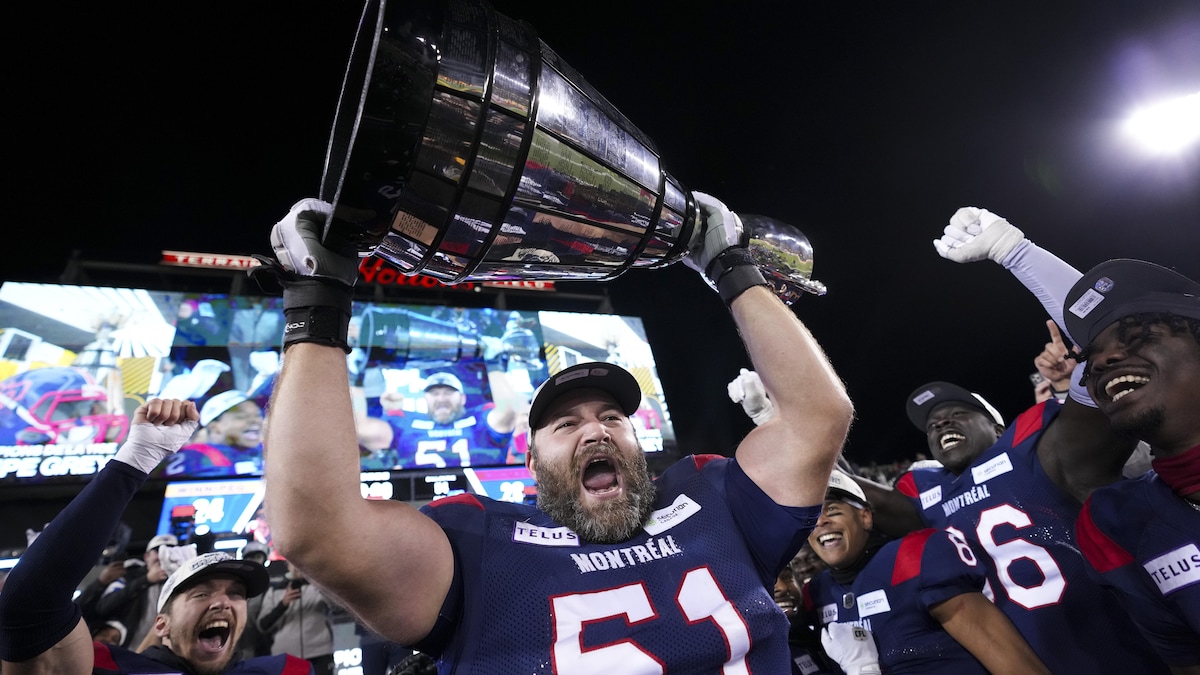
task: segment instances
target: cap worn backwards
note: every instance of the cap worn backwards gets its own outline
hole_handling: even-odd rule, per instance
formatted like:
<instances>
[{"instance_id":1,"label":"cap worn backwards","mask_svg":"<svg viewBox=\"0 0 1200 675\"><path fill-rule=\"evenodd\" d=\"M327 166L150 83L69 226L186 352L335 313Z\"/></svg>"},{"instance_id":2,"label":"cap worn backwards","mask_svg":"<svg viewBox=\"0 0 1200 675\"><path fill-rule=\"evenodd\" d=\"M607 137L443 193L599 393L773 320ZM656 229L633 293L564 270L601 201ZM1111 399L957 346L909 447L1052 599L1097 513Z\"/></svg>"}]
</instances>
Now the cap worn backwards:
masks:
<instances>
[{"instance_id":1,"label":"cap worn backwards","mask_svg":"<svg viewBox=\"0 0 1200 675\"><path fill-rule=\"evenodd\" d=\"M264 593L269 583L269 576L264 566L254 561L239 560L224 552L211 552L193 558L185 563L165 580L160 593L157 610L161 614L174 594L212 576L230 576L241 580L245 585L247 599Z\"/></svg>"},{"instance_id":2,"label":"cap worn backwards","mask_svg":"<svg viewBox=\"0 0 1200 675\"><path fill-rule=\"evenodd\" d=\"M907 415L914 426L923 433L926 431L926 423L929 415L939 404L947 402L958 402L974 407L989 416L996 424L1004 426L1003 418L997 410L980 395L969 391L957 385L942 381L934 381L921 386L912 392L907 399L906 408Z\"/></svg>"},{"instance_id":3,"label":"cap worn backwards","mask_svg":"<svg viewBox=\"0 0 1200 675\"><path fill-rule=\"evenodd\" d=\"M1145 313L1167 313L1200 320L1200 284L1174 271L1150 262L1131 259L1114 259L1099 264L1083 275L1070 290L1066 297L1064 317L1065 327L1073 340L1082 346L1088 345L1106 328L1113 323L1129 316Z\"/></svg>"},{"instance_id":4,"label":"cap worn backwards","mask_svg":"<svg viewBox=\"0 0 1200 675\"><path fill-rule=\"evenodd\" d=\"M642 390L636 379L630 372L619 366L603 362L587 362L574 365L553 375L535 391L529 413L529 428L536 430L541 426L542 419L556 399L563 394L576 389L587 388L595 388L610 394L626 416L633 415L639 408L642 398Z\"/></svg>"},{"instance_id":5,"label":"cap worn backwards","mask_svg":"<svg viewBox=\"0 0 1200 675\"><path fill-rule=\"evenodd\" d=\"M229 410L250 399L245 393L235 390L229 390L216 395L205 402L201 409L199 422L201 427L207 426L213 421Z\"/></svg>"}]
</instances>

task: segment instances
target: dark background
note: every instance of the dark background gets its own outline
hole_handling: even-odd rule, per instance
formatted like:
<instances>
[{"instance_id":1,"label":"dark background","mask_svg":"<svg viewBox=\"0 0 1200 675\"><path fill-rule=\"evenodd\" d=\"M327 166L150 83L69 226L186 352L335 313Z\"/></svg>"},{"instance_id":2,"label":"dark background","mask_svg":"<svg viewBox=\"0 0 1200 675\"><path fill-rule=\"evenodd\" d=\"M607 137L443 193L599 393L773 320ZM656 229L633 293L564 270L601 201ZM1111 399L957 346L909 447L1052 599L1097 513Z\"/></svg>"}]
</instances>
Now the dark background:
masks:
<instances>
[{"instance_id":1,"label":"dark background","mask_svg":"<svg viewBox=\"0 0 1200 675\"><path fill-rule=\"evenodd\" d=\"M925 444L903 415L904 396L926 380L948 379L983 393L1009 418L1032 403L1032 360L1047 339L1040 307L1006 272L990 262L959 266L937 257L931 243L958 206L975 204L1005 216L1035 240L1083 270L1109 257L1145 257L1200 279L1200 147L1173 158L1151 158L1120 140L1116 126L1136 103L1200 90L1200 6L1194 0L1017 2L663 3L627 0L585 3L504 0L496 9L533 25L543 39L659 145L667 169L689 188L714 194L736 211L768 215L801 227L815 245L815 276L830 286L826 298L805 297L795 306L845 379L859 412L846 452L857 463L915 456ZM153 264L163 249L246 254L266 251L269 228L297 198L316 195L335 104L361 4L221 3L27 8L9 26L18 39L7 69L8 162L2 275L5 280L57 281L74 250L85 259ZM750 424L725 396L725 386L747 362L725 308L691 270L681 266L631 273L607 285L615 312L644 316L684 452L729 452Z\"/></svg>"}]
</instances>

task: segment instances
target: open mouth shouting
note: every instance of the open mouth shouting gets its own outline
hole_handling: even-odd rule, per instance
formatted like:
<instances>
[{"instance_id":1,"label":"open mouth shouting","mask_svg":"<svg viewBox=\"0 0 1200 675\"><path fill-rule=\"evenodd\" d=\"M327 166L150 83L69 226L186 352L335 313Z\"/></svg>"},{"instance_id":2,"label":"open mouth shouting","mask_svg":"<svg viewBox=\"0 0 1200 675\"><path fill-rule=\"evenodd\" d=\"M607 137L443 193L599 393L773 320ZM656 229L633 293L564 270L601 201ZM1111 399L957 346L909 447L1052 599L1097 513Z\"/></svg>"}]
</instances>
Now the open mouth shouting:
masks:
<instances>
[{"instance_id":1,"label":"open mouth shouting","mask_svg":"<svg viewBox=\"0 0 1200 675\"><path fill-rule=\"evenodd\" d=\"M844 535L839 532L827 532L817 537L817 545L820 549L825 550L835 549L841 545L844 540Z\"/></svg>"},{"instance_id":2,"label":"open mouth shouting","mask_svg":"<svg viewBox=\"0 0 1200 675\"><path fill-rule=\"evenodd\" d=\"M197 634L199 647L206 654L220 654L229 644L232 631L229 621L225 619L211 619L200 626Z\"/></svg>"},{"instance_id":3,"label":"open mouth shouting","mask_svg":"<svg viewBox=\"0 0 1200 675\"><path fill-rule=\"evenodd\" d=\"M619 494L621 490L621 481L618 469L613 459L606 455L598 455L589 459L583 468L581 479L582 485L588 494L601 498L607 498Z\"/></svg>"}]
</instances>

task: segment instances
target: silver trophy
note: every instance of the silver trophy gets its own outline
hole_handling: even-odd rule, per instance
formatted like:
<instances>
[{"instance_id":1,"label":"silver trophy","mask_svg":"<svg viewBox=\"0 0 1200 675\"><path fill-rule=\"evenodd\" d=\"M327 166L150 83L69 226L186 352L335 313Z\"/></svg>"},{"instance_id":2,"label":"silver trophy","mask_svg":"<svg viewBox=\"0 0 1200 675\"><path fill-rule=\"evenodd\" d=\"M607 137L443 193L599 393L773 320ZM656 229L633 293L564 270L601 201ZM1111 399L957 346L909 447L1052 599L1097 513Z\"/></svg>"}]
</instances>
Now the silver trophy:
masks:
<instances>
[{"instance_id":1,"label":"silver trophy","mask_svg":"<svg viewBox=\"0 0 1200 675\"><path fill-rule=\"evenodd\" d=\"M634 267L655 268L678 262L702 236L704 224L693 195L665 170L654 144L538 37L531 26L499 14L485 0L367 0L346 72L330 139L319 196L336 207L326 231L393 264L405 274L425 274L446 282L506 280L606 280ZM812 247L806 236L795 228L762 216L740 215L749 247L774 290L789 304L805 292L824 295L825 286L812 278Z\"/></svg>"}]
</instances>

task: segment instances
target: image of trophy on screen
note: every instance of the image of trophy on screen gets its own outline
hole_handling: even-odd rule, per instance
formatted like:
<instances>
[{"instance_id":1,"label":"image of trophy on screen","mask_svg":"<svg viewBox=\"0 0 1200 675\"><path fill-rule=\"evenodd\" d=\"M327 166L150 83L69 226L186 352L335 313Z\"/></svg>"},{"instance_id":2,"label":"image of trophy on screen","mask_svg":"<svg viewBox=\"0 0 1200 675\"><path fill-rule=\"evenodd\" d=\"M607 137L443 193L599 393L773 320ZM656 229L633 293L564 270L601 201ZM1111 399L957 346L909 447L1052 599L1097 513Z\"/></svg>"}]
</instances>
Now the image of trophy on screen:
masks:
<instances>
[{"instance_id":1,"label":"image of trophy on screen","mask_svg":"<svg viewBox=\"0 0 1200 675\"><path fill-rule=\"evenodd\" d=\"M336 207L325 234L351 240L361 253L372 253L407 274L421 273L448 283L503 280L601 280L614 278L631 268L655 268L681 261L702 236L704 224L693 194L664 169L657 146L539 38L531 25L500 15L484 0L367 0L345 76L328 147L319 196ZM778 294L789 304L803 293L824 294L825 286L812 278L812 246L800 230L767 217L739 214L750 250Z\"/></svg>"}]
</instances>

